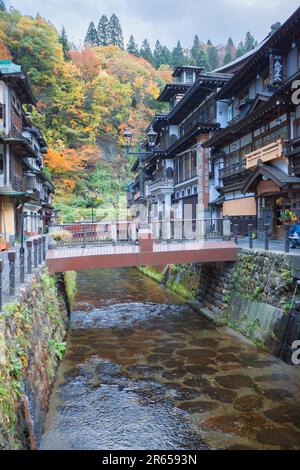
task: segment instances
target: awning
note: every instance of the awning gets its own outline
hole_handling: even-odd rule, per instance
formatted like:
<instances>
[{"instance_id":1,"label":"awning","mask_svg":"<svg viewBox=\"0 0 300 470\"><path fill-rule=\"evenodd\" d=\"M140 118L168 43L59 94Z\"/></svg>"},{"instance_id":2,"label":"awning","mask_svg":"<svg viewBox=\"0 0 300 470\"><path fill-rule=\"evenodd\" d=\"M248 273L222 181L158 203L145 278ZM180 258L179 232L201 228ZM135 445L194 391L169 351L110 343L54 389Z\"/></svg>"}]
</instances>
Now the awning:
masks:
<instances>
[{"instance_id":1,"label":"awning","mask_svg":"<svg viewBox=\"0 0 300 470\"><path fill-rule=\"evenodd\" d=\"M242 189L242 193L254 192L258 184L262 179L266 180L270 180L274 182L281 189L288 186L292 185L296 185L300 187L300 178L295 176L289 176L283 171L276 167L272 165L267 165L259 161L257 165L256 169L251 172L246 180L244 185Z\"/></svg>"},{"instance_id":2,"label":"awning","mask_svg":"<svg viewBox=\"0 0 300 470\"><path fill-rule=\"evenodd\" d=\"M15 197L23 197L27 195L27 193L26 192L22 192L14 190L10 188L0 188L0 196Z\"/></svg>"}]
</instances>

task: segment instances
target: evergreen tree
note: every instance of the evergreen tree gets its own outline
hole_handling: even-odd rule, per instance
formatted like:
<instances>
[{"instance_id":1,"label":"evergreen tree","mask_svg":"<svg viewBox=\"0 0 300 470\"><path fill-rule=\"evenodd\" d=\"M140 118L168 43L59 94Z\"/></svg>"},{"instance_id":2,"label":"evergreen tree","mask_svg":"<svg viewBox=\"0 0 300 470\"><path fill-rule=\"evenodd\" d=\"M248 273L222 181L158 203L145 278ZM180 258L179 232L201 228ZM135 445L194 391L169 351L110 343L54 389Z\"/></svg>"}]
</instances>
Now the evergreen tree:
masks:
<instances>
[{"instance_id":1,"label":"evergreen tree","mask_svg":"<svg viewBox=\"0 0 300 470\"><path fill-rule=\"evenodd\" d=\"M59 41L62 46L62 48L65 60L67 61L71 58L69 58L70 46L66 32L65 28L63 25L61 33L59 37Z\"/></svg>"},{"instance_id":2,"label":"evergreen tree","mask_svg":"<svg viewBox=\"0 0 300 470\"><path fill-rule=\"evenodd\" d=\"M127 52L137 56L139 56L139 53L138 46L134 39L133 35L131 35L129 41L127 45Z\"/></svg>"},{"instance_id":3,"label":"evergreen tree","mask_svg":"<svg viewBox=\"0 0 300 470\"><path fill-rule=\"evenodd\" d=\"M196 65L197 64L201 48L201 46L200 41L198 36L197 34L194 38L193 45L190 51L190 57L193 64L194 65Z\"/></svg>"},{"instance_id":4,"label":"evergreen tree","mask_svg":"<svg viewBox=\"0 0 300 470\"><path fill-rule=\"evenodd\" d=\"M95 27L94 22L90 22L86 36L84 43L85 46L88 47L93 47L98 45L98 36L97 31Z\"/></svg>"},{"instance_id":5,"label":"evergreen tree","mask_svg":"<svg viewBox=\"0 0 300 470\"><path fill-rule=\"evenodd\" d=\"M227 45L227 48L233 48L234 47L234 43L231 37L229 37Z\"/></svg>"},{"instance_id":6,"label":"evergreen tree","mask_svg":"<svg viewBox=\"0 0 300 470\"><path fill-rule=\"evenodd\" d=\"M101 46L106 46L109 44L108 27L108 19L106 15L102 15L99 21L98 26L97 32L98 36L98 45Z\"/></svg>"},{"instance_id":7,"label":"evergreen tree","mask_svg":"<svg viewBox=\"0 0 300 470\"><path fill-rule=\"evenodd\" d=\"M255 45L256 43L254 36L252 36L250 32L247 32L245 39L244 46L245 53L246 52L250 51Z\"/></svg>"},{"instance_id":8,"label":"evergreen tree","mask_svg":"<svg viewBox=\"0 0 300 470\"><path fill-rule=\"evenodd\" d=\"M122 29L118 18L114 13L110 18L108 25L109 44L118 46L119 48L124 49L124 41Z\"/></svg>"},{"instance_id":9,"label":"evergreen tree","mask_svg":"<svg viewBox=\"0 0 300 470\"><path fill-rule=\"evenodd\" d=\"M242 56L245 52L244 46L243 42L240 42L238 45L236 54L236 58L238 58Z\"/></svg>"},{"instance_id":10,"label":"evergreen tree","mask_svg":"<svg viewBox=\"0 0 300 470\"><path fill-rule=\"evenodd\" d=\"M213 46L212 41L209 39L208 38L207 45L209 46Z\"/></svg>"},{"instance_id":11,"label":"evergreen tree","mask_svg":"<svg viewBox=\"0 0 300 470\"><path fill-rule=\"evenodd\" d=\"M5 5L3 0L0 0L0 11L5 11L6 9Z\"/></svg>"},{"instance_id":12,"label":"evergreen tree","mask_svg":"<svg viewBox=\"0 0 300 470\"><path fill-rule=\"evenodd\" d=\"M166 46L164 46L162 47L161 56L161 64L159 65L171 65L171 54L169 50Z\"/></svg>"},{"instance_id":13,"label":"evergreen tree","mask_svg":"<svg viewBox=\"0 0 300 470\"><path fill-rule=\"evenodd\" d=\"M140 56L142 57L150 63L152 64L153 62L153 56L149 42L147 39L144 39L140 51Z\"/></svg>"},{"instance_id":14,"label":"evergreen tree","mask_svg":"<svg viewBox=\"0 0 300 470\"><path fill-rule=\"evenodd\" d=\"M171 62L173 67L182 66L184 63L184 52L180 41L178 41L176 46L173 50L172 53Z\"/></svg>"},{"instance_id":15,"label":"evergreen tree","mask_svg":"<svg viewBox=\"0 0 300 470\"><path fill-rule=\"evenodd\" d=\"M219 65L219 56L217 48L214 46L209 46L208 49L208 64L211 70L215 70Z\"/></svg>"},{"instance_id":16,"label":"evergreen tree","mask_svg":"<svg viewBox=\"0 0 300 470\"><path fill-rule=\"evenodd\" d=\"M157 40L155 46L153 54L153 59L155 68L159 68L159 67L161 64L162 47L159 40Z\"/></svg>"},{"instance_id":17,"label":"evergreen tree","mask_svg":"<svg viewBox=\"0 0 300 470\"><path fill-rule=\"evenodd\" d=\"M224 65L228 64L229 63L233 60L232 54L230 50L231 49L228 49L225 54L224 59Z\"/></svg>"}]
</instances>

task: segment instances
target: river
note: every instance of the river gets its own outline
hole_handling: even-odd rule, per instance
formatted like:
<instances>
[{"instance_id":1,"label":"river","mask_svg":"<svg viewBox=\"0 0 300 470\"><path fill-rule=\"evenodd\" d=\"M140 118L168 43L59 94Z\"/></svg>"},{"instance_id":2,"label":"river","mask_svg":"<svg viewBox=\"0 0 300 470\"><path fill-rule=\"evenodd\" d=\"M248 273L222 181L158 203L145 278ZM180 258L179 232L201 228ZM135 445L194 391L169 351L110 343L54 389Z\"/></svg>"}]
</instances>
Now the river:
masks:
<instances>
[{"instance_id":1,"label":"river","mask_svg":"<svg viewBox=\"0 0 300 470\"><path fill-rule=\"evenodd\" d=\"M289 366L256 348L227 329L214 327L186 305L182 299L134 269L123 269L78 272L78 290L72 312L66 354L59 368L40 445L40 449L123 449L279 449L300 449L300 379L299 368Z\"/></svg>"}]
</instances>

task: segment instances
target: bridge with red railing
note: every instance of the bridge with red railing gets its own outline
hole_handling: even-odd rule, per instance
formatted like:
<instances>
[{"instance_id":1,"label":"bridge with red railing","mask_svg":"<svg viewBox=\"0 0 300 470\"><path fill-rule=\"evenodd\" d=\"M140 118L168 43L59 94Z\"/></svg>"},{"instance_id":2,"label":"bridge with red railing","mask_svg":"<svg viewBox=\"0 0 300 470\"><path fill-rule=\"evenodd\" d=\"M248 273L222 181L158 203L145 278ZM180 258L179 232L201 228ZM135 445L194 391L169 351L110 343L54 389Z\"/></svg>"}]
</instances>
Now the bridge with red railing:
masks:
<instances>
[{"instance_id":1,"label":"bridge with red railing","mask_svg":"<svg viewBox=\"0 0 300 470\"><path fill-rule=\"evenodd\" d=\"M154 221L142 227L134 222L105 222L88 224L83 223L59 225L50 229L53 240L50 244L47 255L46 264L51 272L62 272L74 270L110 268L153 265L161 265L196 262L210 262L235 261L239 249L231 238L230 221L226 219L198 219L200 220Z\"/></svg>"}]
</instances>

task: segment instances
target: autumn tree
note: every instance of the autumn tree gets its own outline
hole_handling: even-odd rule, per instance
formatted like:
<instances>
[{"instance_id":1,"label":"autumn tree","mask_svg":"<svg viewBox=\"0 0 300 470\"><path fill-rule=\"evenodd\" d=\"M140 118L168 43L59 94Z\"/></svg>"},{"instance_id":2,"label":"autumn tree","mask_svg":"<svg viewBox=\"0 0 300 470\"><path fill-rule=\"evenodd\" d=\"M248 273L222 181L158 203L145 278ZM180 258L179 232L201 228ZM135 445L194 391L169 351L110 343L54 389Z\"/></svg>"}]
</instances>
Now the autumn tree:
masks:
<instances>
[{"instance_id":1,"label":"autumn tree","mask_svg":"<svg viewBox=\"0 0 300 470\"><path fill-rule=\"evenodd\" d=\"M129 41L127 45L127 52L136 56L139 56L138 44L135 41L133 35L131 35L129 39Z\"/></svg>"},{"instance_id":2,"label":"autumn tree","mask_svg":"<svg viewBox=\"0 0 300 470\"><path fill-rule=\"evenodd\" d=\"M98 40L98 45L101 46L107 46L110 42L108 27L108 19L106 15L102 15L99 21L97 30Z\"/></svg>"},{"instance_id":3,"label":"autumn tree","mask_svg":"<svg viewBox=\"0 0 300 470\"><path fill-rule=\"evenodd\" d=\"M94 22L90 22L85 39L84 43L86 47L93 47L98 45L98 34L94 24Z\"/></svg>"}]
</instances>

